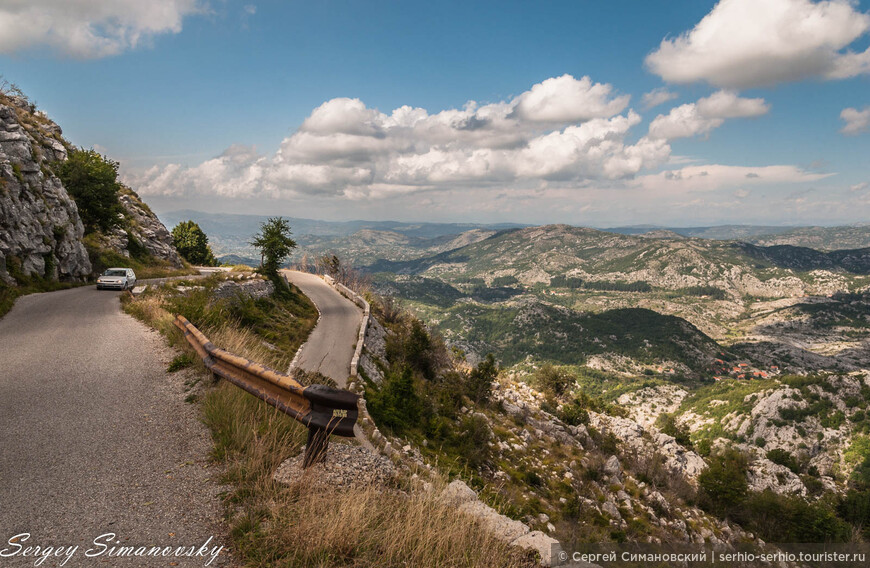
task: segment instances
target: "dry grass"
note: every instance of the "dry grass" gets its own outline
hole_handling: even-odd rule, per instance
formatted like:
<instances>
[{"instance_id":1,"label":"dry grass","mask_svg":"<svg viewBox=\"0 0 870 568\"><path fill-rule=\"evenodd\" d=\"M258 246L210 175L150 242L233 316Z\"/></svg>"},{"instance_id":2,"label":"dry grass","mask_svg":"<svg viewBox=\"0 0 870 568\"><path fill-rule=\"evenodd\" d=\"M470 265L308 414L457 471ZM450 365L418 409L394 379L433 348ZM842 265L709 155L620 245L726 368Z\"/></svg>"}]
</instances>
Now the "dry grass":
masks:
<instances>
[{"instance_id":1,"label":"dry grass","mask_svg":"<svg viewBox=\"0 0 870 568\"><path fill-rule=\"evenodd\" d=\"M437 492L403 492L374 487L344 491L309 491L306 484L302 483L280 495L271 510L271 522L259 545L263 547L255 565L318 566L436 567L457 566L515 567L535 565L532 559L495 538L470 518L443 504L437 497Z\"/></svg>"},{"instance_id":2,"label":"dry grass","mask_svg":"<svg viewBox=\"0 0 870 568\"><path fill-rule=\"evenodd\" d=\"M232 353L261 363L282 372L288 368L292 360L292 354L280 351L273 348L248 328L241 328L232 324L226 324L215 327L206 328L203 332L214 344Z\"/></svg>"},{"instance_id":3,"label":"dry grass","mask_svg":"<svg viewBox=\"0 0 870 568\"><path fill-rule=\"evenodd\" d=\"M226 480L236 488L227 499L233 540L238 552L250 566L325 567L332 566L509 567L532 566L536 563L525 554L494 538L470 518L443 504L436 497L438 492L403 491L398 488L372 487L347 490L311 490L306 480L287 488L274 482L272 476L282 461L302 451L306 432L302 426L228 384L222 384L207 395L203 403L204 422L211 428L215 442L214 456L226 464Z\"/></svg>"},{"instance_id":4,"label":"dry grass","mask_svg":"<svg viewBox=\"0 0 870 568\"><path fill-rule=\"evenodd\" d=\"M261 567L457 567L531 567L537 564L523 552L493 538L472 519L437 501L437 490L426 493L398 487L344 490L332 489L311 490L305 483L288 488L273 481L273 476L281 462L302 452L307 432L301 424L230 384L223 381L201 397L202 420L210 429L214 444L212 458L224 465L224 481L234 488L224 498L235 552L246 565ZM230 320L202 328L215 345L278 369L286 368L291 354L272 349L256 332ZM157 289L137 298L125 297L125 310L161 331L171 343L184 350L191 349L173 324L174 315L165 306L172 293L165 289Z\"/></svg>"}]
</instances>

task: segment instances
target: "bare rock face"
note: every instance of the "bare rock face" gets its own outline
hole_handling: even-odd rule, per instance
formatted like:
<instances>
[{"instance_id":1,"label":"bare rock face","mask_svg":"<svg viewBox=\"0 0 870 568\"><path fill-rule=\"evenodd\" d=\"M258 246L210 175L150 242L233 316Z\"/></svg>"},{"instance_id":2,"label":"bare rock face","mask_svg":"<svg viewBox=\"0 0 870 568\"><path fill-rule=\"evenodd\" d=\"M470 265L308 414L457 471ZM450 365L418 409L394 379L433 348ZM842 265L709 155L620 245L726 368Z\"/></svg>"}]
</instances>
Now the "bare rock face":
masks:
<instances>
[{"instance_id":1,"label":"bare rock face","mask_svg":"<svg viewBox=\"0 0 870 568\"><path fill-rule=\"evenodd\" d=\"M117 231L124 234L122 254L129 249L129 237L135 238L153 257L167 261L176 267L181 267L183 262L173 245L172 236L168 230L144 202L132 191L126 190L118 197L124 209L129 228L125 231Z\"/></svg>"},{"instance_id":2,"label":"bare rock face","mask_svg":"<svg viewBox=\"0 0 870 568\"><path fill-rule=\"evenodd\" d=\"M35 112L24 98L2 95L0 99L0 279L10 284L15 283L10 272L62 280L82 280L91 272L91 264L86 250L81 241L84 231L75 203L49 168L52 162L66 160L67 152L61 137L61 129L42 114Z\"/></svg>"}]
</instances>

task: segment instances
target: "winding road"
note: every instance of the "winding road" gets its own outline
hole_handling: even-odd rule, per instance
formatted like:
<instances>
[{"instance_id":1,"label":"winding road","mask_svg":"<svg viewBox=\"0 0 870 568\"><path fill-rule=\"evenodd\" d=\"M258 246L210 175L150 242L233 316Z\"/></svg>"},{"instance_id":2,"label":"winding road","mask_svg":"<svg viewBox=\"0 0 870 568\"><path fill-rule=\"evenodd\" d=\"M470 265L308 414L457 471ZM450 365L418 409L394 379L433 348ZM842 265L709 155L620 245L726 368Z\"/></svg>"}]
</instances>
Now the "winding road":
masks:
<instances>
[{"instance_id":1,"label":"winding road","mask_svg":"<svg viewBox=\"0 0 870 568\"><path fill-rule=\"evenodd\" d=\"M34 566L35 558L22 556L23 546L80 547L64 566L203 566L209 558L110 558L108 546L199 547L211 537L209 548L226 544L217 520L223 517L218 495L221 488L211 479L216 475L207 458L212 445L205 427L199 422L196 405L184 403L183 373L167 374L166 367L174 354L157 333L121 311L117 292L97 291L93 286L22 297L0 322L0 566ZM224 565L231 561L225 548L209 566ZM47 559L41 566L59 566L64 557ZM8 541L21 533L29 533L14 544ZM104 553L86 558L87 549ZM104 537L108 532L118 535L114 540Z\"/></svg>"},{"instance_id":2,"label":"winding road","mask_svg":"<svg viewBox=\"0 0 870 568\"><path fill-rule=\"evenodd\" d=\"M307 296L314 302L320 313L319 321L296 357L296 365L304 370L317 371L335 380L340 388L345 388L350 371L350 365L359 331L363 311L351 301L345 298L316 275L285 269L282 273Z\"/></svg>"}]
</instances>

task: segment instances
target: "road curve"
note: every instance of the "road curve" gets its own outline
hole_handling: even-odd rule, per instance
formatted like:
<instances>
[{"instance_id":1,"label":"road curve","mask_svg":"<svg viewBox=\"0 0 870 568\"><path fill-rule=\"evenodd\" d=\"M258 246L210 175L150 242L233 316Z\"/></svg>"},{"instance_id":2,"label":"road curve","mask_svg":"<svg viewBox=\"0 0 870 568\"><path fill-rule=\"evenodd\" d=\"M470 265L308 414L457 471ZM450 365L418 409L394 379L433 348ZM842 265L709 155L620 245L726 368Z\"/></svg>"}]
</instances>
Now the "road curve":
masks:
<instances>
[{"instance_id":1,"label":"road curve","mask_svg":"<svg viewBox=\"0 0 870 568\"><path fill-rule=\"evenodd\" d=\"M320 312L320 319L297 356L296 364L302 369L319 372L335 380L340 388L345 388L347 379L350 373L350 365L358 335L363 311L352 302L341 295L316 275L284 269L283 274L307 296L314 302Z\"/></svg>"},{"instance_id":2,"label":"road curve","mask_svg":"<svg viewBox=\"0 0 870 568\"><path fill-rule=\"evenodd\" d=\"M110 558L105 555L85 558L86 549L104 550L92 542L102 534L115 533L120 546L199 546L212 536L211 544L225 544L218 521L222 515L213 468L208 465L209 436L198 420L196 406L184 402L183 377L167 374L166 365L173 355L159 334L121 311L117 293L86 287L22 297L0 322L0 549L14 550L7 540L20 533L32 534L26 544L34 546L80 546L66 566L169 566L204 566L203 558ZM34 558L12 557L0 558L0 566L34 566ZM210 566L231 562L225 549ZM41 566L59 566L62 559L51 558Z\"/></svg>"}]
</instances>

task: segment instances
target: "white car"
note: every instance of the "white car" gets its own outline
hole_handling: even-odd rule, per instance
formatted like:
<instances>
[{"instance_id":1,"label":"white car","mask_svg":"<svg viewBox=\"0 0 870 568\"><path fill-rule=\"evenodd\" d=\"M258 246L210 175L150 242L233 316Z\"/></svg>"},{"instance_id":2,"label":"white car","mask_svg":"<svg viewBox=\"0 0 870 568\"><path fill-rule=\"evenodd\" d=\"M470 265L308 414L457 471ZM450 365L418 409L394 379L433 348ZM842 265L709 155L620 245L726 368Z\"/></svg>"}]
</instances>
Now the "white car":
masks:
<instances>
[{"instance_id":1,"label":"white car","mask_svg":"<svg viewBox=\"0 0 870 568\"><path fill-rule=\"evenodd\" d=\"M133 287L136 282L136 277L134 271L128 268L108 268L97 280L97 289L112 289L125 290Z\"/></svg>"}]
</instances>

